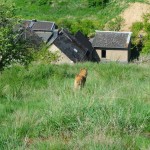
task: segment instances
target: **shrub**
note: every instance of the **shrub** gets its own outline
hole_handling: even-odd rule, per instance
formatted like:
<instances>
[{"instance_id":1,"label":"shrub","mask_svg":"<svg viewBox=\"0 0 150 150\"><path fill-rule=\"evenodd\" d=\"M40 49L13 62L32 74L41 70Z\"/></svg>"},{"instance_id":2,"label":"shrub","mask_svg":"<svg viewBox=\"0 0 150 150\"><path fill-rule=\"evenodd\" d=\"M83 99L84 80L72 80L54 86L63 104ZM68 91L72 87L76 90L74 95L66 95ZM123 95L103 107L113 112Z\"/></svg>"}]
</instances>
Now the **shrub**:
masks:
<instances>
[{"instance_id":1,"label":"shrub","mask_svg":"<svg viewBox=\"0 0 150 150\"><path fill-rule=\"evenodd\" d=\"M133 23L133 24L131 28L132 31L134 36L137 36L140 30L141 31L143 29L144 25L142 22L137 22Z\"/></svg>"},{"instance_id":2,"label":"shrub","mask_svg":"<svg viewBox=\"0 0 150 150\"><path fill-rule=\"evenodd\" d=\"M50 5L54 2L51 0L38 0L37 2L39 6L44 5Z\"/></svg>"},{"instance_id":3,"label":"shrub","mask_svg":"<svg viewBox=\"0 0 150 150\"><path fill-rule=\"evenodd\" d=\"M42 45L40 50L33 54L33 57L34 61L38 61L44 63L44 64L48 64L52 62L53 61L57 60L58 58L58 54L57 53L53 53L49 51L48 50L47 46L46 45Z\"/></svg>"},{"instance_id":4,"label":"shrub","mask_svg":"<svg viewBox=\"0 0 150 150\"><path fill-rule=\"evenodd\" d=\"M62 19L57 22L59 26L63 27L64 28L68 28L72 34L74 34L78 31L81 31L84 35L88 36L92 35L95 31L97 29L101 29L103 28L102 24L98 21L94 20L86 20L88 19L80 20L79 19L70 21L71 20L66 19Z\"/></svg>"},{"instance_id":5,"label":"shrub","mask_svg":"<svg viewBox=\"0 0 150 150\"><path fill-rule=\"evenodd\" d=\"M48 0L38 0L38 5L46 5Z\"/></svg>"},{"instance_id":6,"label":"shrub","mask_svg":"<svg viewBox=\"0 0 150 150\"><path fill-rule=\"evenodd\" d=\"M142 48L142 53L147 54L149 54L150 52L150 40L149 40L145 42L144 45L143 50Z\"/></svg>"},{"instance_id":7,"label":"shrub","mask_svg":"<svg viewBox=\"0 0 150 150\"><path fill-rule=\"evenodd\" d=\"M106 5L107 2L108 4L109 0L88 0L88 6L91 7L103 6Z\"/></svg>"},{"instance_id":8,"label":"shrub","mask_svg":"<svg viewBox=\"0 0 150 150\"><path fill-rule=\"evenodd\" d=\"M150 33L150 23L146 23L144 27L144 30L149 33Z\"/></svg>"},{"instance_id":9,"label":"shrub","mask_svg":"<svg viewBox=\"0 0 150 150\"><path fill-rule=\"evenodd\" d=\"M121 26L124 21L122 17L116 17L115 19L109 22L108 23L106 26L107 31L108 30L115 31L119 31L121 28Z\"/></svg>"},{"instance_id":10,"label":"shrub","mask_svg":"<svg viewBox=\"0 0 150 150\"><path fill-rule=\"evenodd\" d=\"M132 27L131 29L133 33L132 36L132 44L133 42L135 46L138 47L139 43L143 44L142 45L142 53L146 54L150 53L150 41L149 43L150 39L150 22L149 24L150 18L150 14L147 14L143 16L144 21L142 22L137 22L133 23ZM142 33L142 38L140 37L139 39L139 34L140 36L142 32L143 34Z\"/></svg>"}]
</instances>

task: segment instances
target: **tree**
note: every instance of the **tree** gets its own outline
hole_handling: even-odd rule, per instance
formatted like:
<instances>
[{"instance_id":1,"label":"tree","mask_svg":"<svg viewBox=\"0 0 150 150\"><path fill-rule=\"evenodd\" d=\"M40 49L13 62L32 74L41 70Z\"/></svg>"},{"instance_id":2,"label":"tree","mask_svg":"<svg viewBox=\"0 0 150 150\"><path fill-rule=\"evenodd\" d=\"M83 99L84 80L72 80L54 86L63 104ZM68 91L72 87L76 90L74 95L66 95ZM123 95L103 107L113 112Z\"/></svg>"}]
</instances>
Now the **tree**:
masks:
<instances>
[{"instance_id":1,"label":"tree","mask_svg":"<svg viewBox=\"0 0 150 150\"><path fill-rule=\"evenodd\" d=\"M19 19L16 17L15 16L15 7L6 5L6 3L2 3L4 4L0 4L0 43L0 71L14 63L19 63L25 65L26 65L31 61L32 57L32 46L27 44L26 41L19 38L19 32L17 31L15 31L15 26L19 23Z\"/></svg>"}]
</instances>

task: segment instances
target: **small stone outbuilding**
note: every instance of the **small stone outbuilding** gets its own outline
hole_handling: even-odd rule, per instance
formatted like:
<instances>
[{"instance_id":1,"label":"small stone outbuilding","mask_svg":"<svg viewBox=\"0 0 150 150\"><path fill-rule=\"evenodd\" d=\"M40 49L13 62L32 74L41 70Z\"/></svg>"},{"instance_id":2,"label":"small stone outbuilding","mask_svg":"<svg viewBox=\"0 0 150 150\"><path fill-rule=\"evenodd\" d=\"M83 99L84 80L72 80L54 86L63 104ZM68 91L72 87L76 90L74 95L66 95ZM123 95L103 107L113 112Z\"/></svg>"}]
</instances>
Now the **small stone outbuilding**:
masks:
<instances>
[{"instance_id":1,"label":"small stone outbuilding","mask_svg":"<svg viewBox=\"0 0 150 150\"><path fill-rule=\"evenodd\" d=\"M92 47L93 45L94 51L93 56L96 61L112 61L125 62L129 62L130 58L131 51L130 46L131 48L131 32L124 32L106 31L96 31L96 34L92 42Z\"/></svg>"}]
</instances>

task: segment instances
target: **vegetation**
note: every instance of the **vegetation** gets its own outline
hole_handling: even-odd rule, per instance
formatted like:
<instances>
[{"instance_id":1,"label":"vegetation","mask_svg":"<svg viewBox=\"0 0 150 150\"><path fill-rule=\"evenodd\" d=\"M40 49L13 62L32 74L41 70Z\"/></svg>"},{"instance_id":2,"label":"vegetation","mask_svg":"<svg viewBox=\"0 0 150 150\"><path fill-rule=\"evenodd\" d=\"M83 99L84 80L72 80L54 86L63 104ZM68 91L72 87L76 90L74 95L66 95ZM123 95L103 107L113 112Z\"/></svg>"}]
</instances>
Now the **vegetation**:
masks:
<instances>
[{"instance_id":1,"label":"vegetation","mask_svg":"<svg viewBox=\"0 0 150 150\"><path fill-rule=\"evenodd\" d=\"M91 7L103 6L110 1L108 0L88 0L88 4L90 8Z\"/></svg>"},{"instance_id":2,"label":"vegetation","mask_svg":"<svg viewBox=\"0 0 150 150\"><path fill-rule=\"evenodd\" d=\"M32 54L33 60L34 61L40 63L49 64L54 61L55 61L59 58L59 54L56 52L54 53L53 51L53 53L49 51L48 52L48 48L47 45L43 44L45 45L42 45L40 50L37 51Z\"/></svg>"},{"instance_id":3,"label":"vegetation","mask_svg":"<svg viewBox=\"0 0 150 150\"><path fill-rule=\"evenodd\" d=\"M142 48L142 53L147 54L149 54L150 52L150 21L149 23L150 19L150 14L147 14L143 16L144 21L142 22L136 22L132 25L133 37L133 43L138 46L138 45L142 44L143 50Z\"/></svg>"},{"instance_id":4,"label":"vegetation","mask_svg":"<svg viewBox=\"0 0 150 150\"><path fill-rule=\"evenodd\" d=\"M41 43L40 43L37 45L33 43L32 43L31 39L25 39L21 36L23 32L24 31L19 31L18 24L20 24L20 20L15 16L15 10L14 6L10 6L5 3L1 3L3 4L0 4L1 11L0 12L0 44L1 42L0 49L0 71L2 71L5 67L9 67L13 64L15 63L19 63L26 66L32 61L34 60L35 61L39 60L41 61L48 62L49 63L57 58L57 55L52 53L48 52L45 45ZM40 52L39 50L40 48Z\"/></svg>"},{"instance_id":5,"label":"vegetation","mask_svg":"<svg viewBox=\"0 0 150 150\"><path fill-rule=\"evenodd\" d=\"M123 18L119 16L120 17L117 17L107 23L105 28L110 31L119 31L120 30L123 23L124 23L124 19Z\"/></svg>"},{"instance_id":6,"label":"vegetation","mask_svg":"<svg viewBox=\"0 0 150 150\"><path fill-rule=\"evenodd\" d=\"M121 5L122 1L116 0L117 1L109 0L83 0L75 0L77 1L71 0L57 0L53 1L45 0L34 1L34 0L30 1L26 0L22 1L18 0L13 0L13 2L15 2L17 9L16 8L16 13L25 19L33 19L46 20L53 21L57 23L59 27L67 27L73 33L78 32L76 31L80 30L85 34L89 36L93 35L94 31L97 30L102 30L106 23L120 14L122 10L126 8L128 4L127 0L125 0L125 1L124 5ZM95 3L96 1L96 6L89 7L89 3ZM99 6L99 5L103 5L104 6ZM110 10L115 10L113 11Z\"/></svg>"},{"instance_id":7,"label":"vegetation","mask_svg":"<svg viewBox=\"0 0 150 150\"><path fill-rule=\"evenodd\" d=\"M90 63L84 63L86 64L66 65L50 65L38 64L31 65L27 70L19 66L15 66L10 69L5 70L0 77L0 134L0 149L90 149L125 149L141 149L145 150L150 148L149 138L150 128L150 103L149 99L150 93L150 89L149 85L150 81L150 69L149 64L142 65L128 64L129 65L113 63L104 64ZM88 75L85 87L82 91L74 91L73 88L74 77L81 67L88 67Z\"/></svg>"},{"instance_id":8,"label":"vegetation","mask_svg":"<svg viewBox=\"0 0 150 150\"><path fill-rule=\"evenodd\" d=\"M26 64L29 62L30 58L30 53L27 48L25 42L18 38L18 34L14 32L14 27L18 21L16 17L15 19L14 7L12 6L8 6L4 4L0 4L1 11L0 12L0 44L1 42L0 49L0 71L4 69L4 67L6 67L12 64L13 63L20 62L18 63Z\"/></svg>"},{"instance_id":9,"label":"vegetation","mask_svg":"<svg viewBox=\"0 0 150 150\"><path fill-rule=\"evenodd\" d=\"M0 75L0 149L44 149L85 149L90 150L96 149L113 150L140 149L145 150L150 149L149 136L150 138L150 85L150 71L149 62L142 64L130 64L106 63L79 63L75 65L54 65L48 63L58 57L57 54L46 53L45 48L33 54L31 48L24 46L25 42L14 43L14 39L19 35L13 33L13 27L18 19L16 18L15 14L20 14L22 19L29 19L34 18L44 20L54 21L63 27L67 27L74 33L79 29L89 36L91 36L95 29L102 29L108 21L112 29L119 30L122 19L116 16L127 6L129 2L135 2L135 0L125 0L120 2L119 0L101 1L94 0L90 1L86 0L54 0L26 0L22 1L18 0L9 0L10 3L14 2L16 5L16 10L12 7L1 6L0 16L1 15L0 25L1 29L0 34L1 38L0 61L2 62L3 54L6 50L10 54L8 63L6 58L3 67L11 64L12 68L5 68ZM149 23L147 14L143 23L139 22L133 25L133 34L135 44L140 32L144 31L144 51L149 52ZM79 70L84 67L88 69L88 75L85 87L80 91L75 91L73 88L74 77ZM25 64L31 61L31 57L34 61L26 68L15 62L19 62ZM89 2L103 2L103 6L99 3L94 6L89 6ZM117 18L111 22L111 18ZM10 59L12 56L16 59ZM143 0L138 1L145 2Z\"/></svg>"}]
</instances>

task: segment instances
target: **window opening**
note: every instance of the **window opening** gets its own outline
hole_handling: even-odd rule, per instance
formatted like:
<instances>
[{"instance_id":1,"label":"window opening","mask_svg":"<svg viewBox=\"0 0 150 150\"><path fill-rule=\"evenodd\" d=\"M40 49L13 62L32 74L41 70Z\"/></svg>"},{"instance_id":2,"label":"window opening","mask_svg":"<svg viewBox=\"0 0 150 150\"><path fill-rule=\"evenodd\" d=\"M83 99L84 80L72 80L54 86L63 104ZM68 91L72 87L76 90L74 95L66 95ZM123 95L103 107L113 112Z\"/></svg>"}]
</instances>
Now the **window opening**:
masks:
<instances>
[{"instance_id":1,"label":"window opening","mask_svg":"<svg viewBox=\"0 0 150 150\"><path fill-rule=\"evenodd\" d=\"M102 50L102 58L106 58L106 50Z\"/></svg>"}]
</instances>

